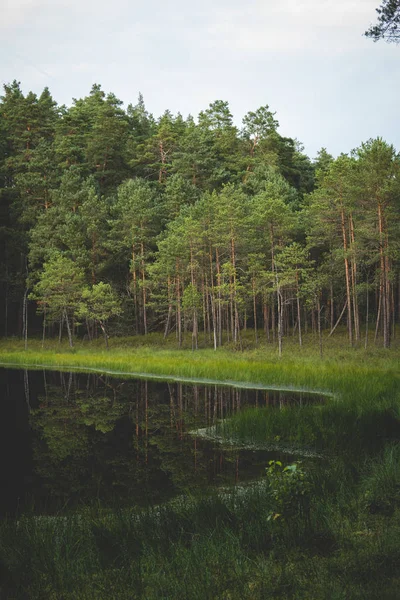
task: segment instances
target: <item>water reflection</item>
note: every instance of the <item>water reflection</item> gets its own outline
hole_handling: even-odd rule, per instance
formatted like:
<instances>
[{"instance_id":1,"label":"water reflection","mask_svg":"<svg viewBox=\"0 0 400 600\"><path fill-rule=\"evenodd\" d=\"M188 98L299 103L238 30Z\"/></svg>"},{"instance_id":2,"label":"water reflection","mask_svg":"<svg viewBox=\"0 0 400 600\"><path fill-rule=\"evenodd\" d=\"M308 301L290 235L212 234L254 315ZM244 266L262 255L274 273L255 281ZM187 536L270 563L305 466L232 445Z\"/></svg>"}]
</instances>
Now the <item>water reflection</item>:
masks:
<instances>
[{"instance_id":1,"label":"water reflection","mask_svg":"<svg viewBox=\"0 0 400 600\"><path fill-rule=\"evenodd\" d=\"M157 504L181 493L194 493L210 486L232 483L256 477L262 473L268 460L278 455L261 451L229 450L187 434L195 428L209 426L246 406L302 404L321 400L315 396L300 394L152 381L115 379L106 375L67 373L48 371L22 371L0 370L0 384L2 389L1 428L3 448L0 478L2 492L0 509L2 513L31 509L37 512L52 512L81 504L90 504L98 501L103 505Z\"/></svg>"}]
</instances>

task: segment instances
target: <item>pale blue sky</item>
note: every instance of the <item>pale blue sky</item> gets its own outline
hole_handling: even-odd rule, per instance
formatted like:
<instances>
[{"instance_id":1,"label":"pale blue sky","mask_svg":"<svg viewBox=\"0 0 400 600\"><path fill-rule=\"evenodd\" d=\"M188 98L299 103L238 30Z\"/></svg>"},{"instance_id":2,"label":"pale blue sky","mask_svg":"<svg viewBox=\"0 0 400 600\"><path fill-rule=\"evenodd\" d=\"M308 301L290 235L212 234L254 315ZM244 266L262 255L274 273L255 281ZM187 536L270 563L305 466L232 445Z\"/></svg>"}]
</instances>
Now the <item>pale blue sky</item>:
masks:
<instances>
[{"instance_id":1,"label":"pale blue sky","mask_svg":"<svg viewBox=\"0 0 400 600\"><path fill-rule=\"evenodd\" d=\"M277 114L281 134L298 138L312 158L322 145L334 154L349 151L371 137L381 136L400 150L400 134L398 122L398 105L400 74L400 47L382 42L375 44L361 35L375 19L375 9L381 0L247 0L204 0L195 3L188 0L148 1L123 0L0 0L0 79L2 83L19 80L24 91L32 90L38 94L47 85L57 102L69 105L73 99L87 95L93 83L100 83L106 92L111 91L127 104L136 102L139 90L143 93L147 108L157 117L167 108L176 113L196 115L216 99L228 100L237 126L245 113L267 103Z\"/></svg>"}]
</instances>

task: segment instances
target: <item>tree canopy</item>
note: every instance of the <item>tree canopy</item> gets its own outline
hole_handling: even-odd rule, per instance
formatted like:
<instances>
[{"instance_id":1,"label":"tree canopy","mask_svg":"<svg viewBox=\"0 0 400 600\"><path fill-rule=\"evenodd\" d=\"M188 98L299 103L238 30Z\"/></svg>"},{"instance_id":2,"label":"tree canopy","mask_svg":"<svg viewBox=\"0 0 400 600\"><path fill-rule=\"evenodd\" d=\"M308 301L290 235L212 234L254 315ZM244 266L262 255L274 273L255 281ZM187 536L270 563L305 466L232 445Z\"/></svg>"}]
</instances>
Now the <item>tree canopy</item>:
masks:
<instances>
[{"instance_id":1,"label":"tree canopy","mask_svg":"<svg viewBox=\"0 0 400 600\"><path fill-rule=\"evenodd\" d=\"M194 119L166 111L158 118L148 113L142 96L125 110L121 101L95 84L85 98L75 99L70 107L58 107L46 88L40 96L23 93L18 81L4 87L0 110L0 332L26 334L28 319L30 332L62 336L66 330L71 346L75 336L94 338L101 329L107 345L109 335L149 334L156 331L175 336L179 347L189 339L193 350L202 345L243 347L250 330L255 343L276 343L281 354L286 336L296 336L301 347L305 332L310 330L321 345L323 331L332 335L341 324L351 345L370 343L369 328L375 341L389 347L400 316L400 219L399 154L381 138L367 141L350 154L335 158L323 147L312 161L296 139L280 135L277 116L267 104L246 113L241 129L236 126L228 102L216 99Z\"/></svg>"},{"instance_id":2,"label":"tree canopy","mask_svg":"<svg viewBox=\"0 0 400 600\"><path fill-rule=\"evenodd\" d=\"M378 17L377 23L369 28L365 33L367 37L372 38L375 42L383 39L388 42L400 43L400 4L399 0L383 0L381 5L376 10Z\"/></svg>"}]
</instances>

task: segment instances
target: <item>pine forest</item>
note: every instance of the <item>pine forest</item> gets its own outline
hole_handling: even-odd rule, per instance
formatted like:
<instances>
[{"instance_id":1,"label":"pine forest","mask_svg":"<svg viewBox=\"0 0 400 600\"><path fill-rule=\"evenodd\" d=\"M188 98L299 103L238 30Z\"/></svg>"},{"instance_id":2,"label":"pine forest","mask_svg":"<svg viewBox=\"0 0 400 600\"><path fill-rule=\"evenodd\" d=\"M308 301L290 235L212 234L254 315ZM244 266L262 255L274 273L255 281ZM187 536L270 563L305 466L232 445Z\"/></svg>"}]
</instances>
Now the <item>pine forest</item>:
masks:
<instances>
[{"instance_id":1,"label":"pine forest","mask_svg":"<svg viewBox=\"0 0 400 600\"><path fill-rule=\"evenodd\" d=\"M122 101L95 84L86 98L74 99L70 107L57 105L46 87L40 95L24 94L18 81L5 86L0 106L0 335L49 338L86 339L103 336L107 346L109 336L147 335L153 332L176 339L177 346L216 348L224 344L242 350L247 344L274 343L281 355L289 336L302 345L304 335L311 333L322 353L322 338L345 330L349 346L391 345L400 316L400 156L393 147L380 138L363 141L360 146L335 158L323 147L314 159L307 157L299 140L280 135L277 114L266 105L245 114L241 126L236 126L227 101L216 100L195 118L172 114L168 109L157 119L147 111L142 95L125 109Z\"/></svg>"}]
</instances>

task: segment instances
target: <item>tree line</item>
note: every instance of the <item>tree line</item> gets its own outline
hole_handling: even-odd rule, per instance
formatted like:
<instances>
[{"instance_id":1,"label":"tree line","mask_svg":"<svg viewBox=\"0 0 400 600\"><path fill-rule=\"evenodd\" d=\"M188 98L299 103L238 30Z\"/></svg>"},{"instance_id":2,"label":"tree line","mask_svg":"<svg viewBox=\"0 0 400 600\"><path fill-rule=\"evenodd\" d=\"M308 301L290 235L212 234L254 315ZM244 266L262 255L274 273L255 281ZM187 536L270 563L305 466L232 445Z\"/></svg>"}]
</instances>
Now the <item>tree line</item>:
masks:
<instances>
[{"instance_id":1,"label":"tree line","mask_svg":"<svg viewBox=\"0 0 400 600\"><path fill-rule=\"evenodd\" d=\"M102 332L107 345L109 330L120 335L144 334L155 331L176 336L179 347L190 333L193 350L201 343L216 347L229 343L241 349L250 332L256 344L263 340L278 344L280 354L285 336L296 336L301 347L305 333L312 330L322 349L322 332L346 325L349 345L378 342L389 348L400 312L399 241L399 156L393 147L380 139L369 140L356 149L335 159L324 149L311 161L297 140L281 136L276 116L267 105L245 114L241 128L236 127L227 102L217 100L195 118L165 113L157 119L147 111L141 94L137 103L124 109L121 101L95 84L87 97L73 101L70 107L56 105L47 87L39 97L31 92L24 96L19 83L6 84L0 102L0 325L4 336L19 334L68 335L71 346L75 335L92 338Z\"/></svg>"}]
</instances>

